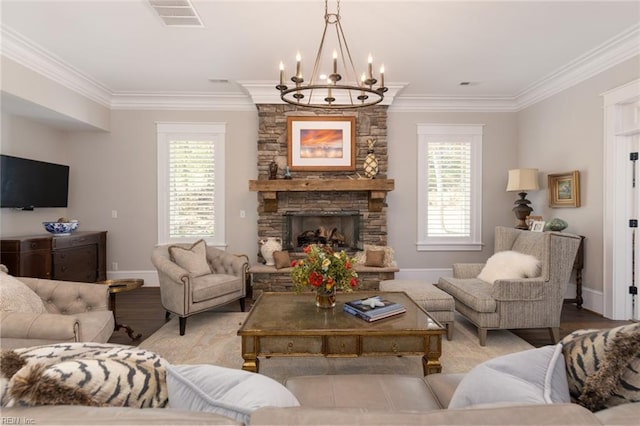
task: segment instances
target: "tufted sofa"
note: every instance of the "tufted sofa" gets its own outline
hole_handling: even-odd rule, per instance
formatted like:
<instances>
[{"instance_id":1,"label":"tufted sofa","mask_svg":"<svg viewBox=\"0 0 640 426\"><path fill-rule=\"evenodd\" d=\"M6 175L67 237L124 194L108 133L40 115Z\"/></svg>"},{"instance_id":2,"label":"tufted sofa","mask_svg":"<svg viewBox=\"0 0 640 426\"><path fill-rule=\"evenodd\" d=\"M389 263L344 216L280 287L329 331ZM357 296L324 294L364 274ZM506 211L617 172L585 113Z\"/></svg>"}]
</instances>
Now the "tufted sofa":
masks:
<instances>
[{"instance_id":1,"label":"tufted sofa","mask_svg":"<svg viewBox=\"0 0 640 426\"><path fill-rule=\"evenodd\" d=\"M112 313L109 309L109 294L107 286L97 284L61 281L22 277L16 278L25 284L41 298L47 312L39 313L8 311L0 311L0 347L6 349L24 347L63 342L107 342L113 333L114 327L114 318Z\"/></svg>"}]
</instances>

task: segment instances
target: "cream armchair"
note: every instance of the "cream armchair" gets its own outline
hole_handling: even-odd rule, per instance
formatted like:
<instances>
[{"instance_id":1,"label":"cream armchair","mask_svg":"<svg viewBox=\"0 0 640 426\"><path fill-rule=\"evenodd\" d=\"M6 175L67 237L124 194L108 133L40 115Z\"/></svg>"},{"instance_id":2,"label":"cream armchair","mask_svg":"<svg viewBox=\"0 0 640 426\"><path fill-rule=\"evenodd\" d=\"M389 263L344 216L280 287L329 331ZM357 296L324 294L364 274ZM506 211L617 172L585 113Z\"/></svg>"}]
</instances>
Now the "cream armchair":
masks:
<instances>
[{"instance_id":1,"label":"cream armchair","mask_svg":"<svg viewBox=\"0 0 640 426\"><path fill-rule=\"evenodd\" d=\"M25 347L65 342L107 342L113 333L115 324L113 314L109 309L109 290L107 286L98 284L60 281L35 278L14 277L25 284L42 299L46 312L40 313L5 311L0 311L0 346L4 349Z\"/></svg>"},{"instance_id":2,"label":"cream armchair","mask_svg":"<svg viewBox=\"0 0 640 426\"><path fill-rule=\"evenodd\" d=\"M498 279L492 284L476 278L485 264L453 264L453 278L439 278L438 287L453 296L456 310L477 326L480 345L485 346L488 329L548 328L554 344L559 340L560 317L564 296L571 274L575 258L580 242L579 236L566 233L550 232L534 232L504 227L496 227L495 232L494 253L510 250L534 256L540 261L541 271L540 276L531 278L511 279Z\"/></svg>"},{"instance_id":3,"label":"cream armchair","mask_svg":"<svg viewBox=\"0 0 640 426\"><path fill-rule=\"evenodd\" d=\"M179 318L179 330L181 336L185 334L187 317L235 301L239 300L241 311L245 310L245 298L248 292L248 258L244 256L238 256L213 247L206 247L206 261L212 274L196 276L170 259L169 245L155 247L151 259L158 273L161 295L161 302L169 317L170 313L176 314ZM185 249L192 247L188 244L174 244Z\"/></svg>"}]
</instances>

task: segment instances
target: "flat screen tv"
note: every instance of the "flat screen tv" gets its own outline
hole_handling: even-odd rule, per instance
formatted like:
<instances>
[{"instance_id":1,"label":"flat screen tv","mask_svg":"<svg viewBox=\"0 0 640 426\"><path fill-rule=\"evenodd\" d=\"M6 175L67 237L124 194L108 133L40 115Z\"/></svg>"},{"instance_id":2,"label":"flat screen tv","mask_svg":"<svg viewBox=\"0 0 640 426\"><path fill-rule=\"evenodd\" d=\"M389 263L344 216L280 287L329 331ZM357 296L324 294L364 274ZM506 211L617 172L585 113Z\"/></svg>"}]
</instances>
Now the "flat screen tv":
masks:
<instances>
[{"instance_id":1,"label":"flat screen tv","mask_svg":"<svg viewBox=\"0 0 640 426\"><path fill-rule=\"evenodd\" d=\"M28 210L39 207L67 207L68 201L69 166L4 155L0 155L0 207L18 208Z\"/></svg>"}]
</instances>

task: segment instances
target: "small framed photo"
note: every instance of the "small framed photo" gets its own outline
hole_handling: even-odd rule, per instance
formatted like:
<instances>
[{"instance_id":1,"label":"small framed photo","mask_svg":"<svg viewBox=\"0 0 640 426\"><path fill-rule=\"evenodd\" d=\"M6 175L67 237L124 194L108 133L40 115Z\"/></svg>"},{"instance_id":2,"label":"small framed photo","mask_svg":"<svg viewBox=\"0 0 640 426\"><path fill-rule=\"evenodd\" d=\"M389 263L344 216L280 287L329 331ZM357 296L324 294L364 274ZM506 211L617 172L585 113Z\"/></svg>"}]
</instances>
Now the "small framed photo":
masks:
<instances>
[{"instance_id":1,"label":"small framed photo","mask_svg":"<svg viewBox=\"0 0 640 426\"><path fill-rule=\"evenodd\" d=\"M575 170L576 171L558 174L549 174L548 177L549 207L553 208L568 207L580 207L580 192L579 171Z\"/></svg>"},{"instance_id":2,"label":"small framed photo","mask_svg":"<svg viewBox=\"0 0 640 426\"><path fill-rule=\"evenodd\" d=\"M534 232L543 232L544 230L545 225L545 221L533 221L531 227L531 231Z\"/></svg>"},{"instance_id":3,"label":"small framed photo","mask_svg":"<svg viewBox=\"0 0 640 426\"><path fill-rule=\"evenodd\" d=\"M527 216L525 220L526 225L527 225L529 230L531 230L532 224L537 221L542 221L544 217L540 216Z\"/></svg>"},{"instance_id":4,"label":"small framed photo","mask_svg":"<svg viewBox=\"0 0 640 426\"><path fill-rule=\"evenodd\" d=\"M355 142L355 117L341 116L288 116L287 120L288 140L288 165L292 171L351 171L356 169L355 162L356 157Z\"/></svg>"}]
</instances>

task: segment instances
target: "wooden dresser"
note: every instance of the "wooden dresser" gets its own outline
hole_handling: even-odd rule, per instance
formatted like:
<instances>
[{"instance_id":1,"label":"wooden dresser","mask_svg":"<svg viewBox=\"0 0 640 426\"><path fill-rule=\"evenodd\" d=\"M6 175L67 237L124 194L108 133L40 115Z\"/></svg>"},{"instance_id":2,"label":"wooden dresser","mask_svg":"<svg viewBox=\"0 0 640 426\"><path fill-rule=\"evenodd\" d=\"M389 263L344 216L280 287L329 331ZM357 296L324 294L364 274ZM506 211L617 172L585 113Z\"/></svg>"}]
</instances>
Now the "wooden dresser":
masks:
<instances>
[{"instance_id":1,"label":"wooden dresser","mask_svg":"<svg viewBox=\"0 0 640 426\"><path fill-rule=\"evenodd\" d=\"M19 276L82 282L93 282L106 280L106 231L78 231L68 236L39 235L3 238L0 242L0 262L8 267L10 275Z\"/></svg>"}]
</instances>

